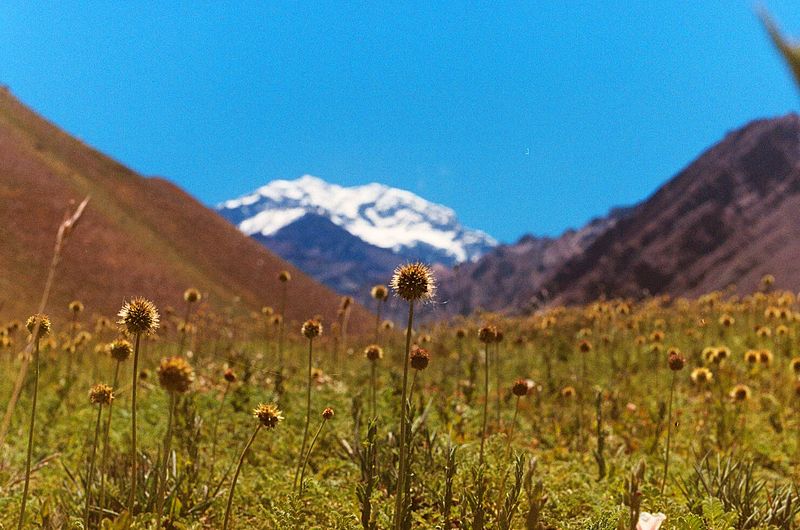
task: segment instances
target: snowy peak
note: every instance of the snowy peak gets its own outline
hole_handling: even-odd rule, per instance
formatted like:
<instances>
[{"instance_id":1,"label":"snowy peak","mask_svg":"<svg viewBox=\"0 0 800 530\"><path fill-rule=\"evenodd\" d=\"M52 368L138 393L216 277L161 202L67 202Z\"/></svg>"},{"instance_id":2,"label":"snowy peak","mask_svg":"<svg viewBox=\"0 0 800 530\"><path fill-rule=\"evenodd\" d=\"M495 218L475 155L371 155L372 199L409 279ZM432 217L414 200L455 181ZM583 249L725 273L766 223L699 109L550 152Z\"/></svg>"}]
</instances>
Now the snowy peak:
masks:
<instances>
[{"instance_id":1,"label":"snowy peak","mask_svg":"<svg viewBox=\"0 0 800 530\"><path fill-rule=\"evenodd\" d=\"M428 201L410 192L376 183L361 186L345 187L329 183L317 177L306 175L294 180L275 180L247 195L221 203L217 208L220 214L238 226L241 231L252 236L269 237L308 214L323 216L365 242L381 248L389 249L407 259L417 259L448 264L475 260L498 243L485 233L462 226L452 209Z\"/></svg>"}]
</instances>

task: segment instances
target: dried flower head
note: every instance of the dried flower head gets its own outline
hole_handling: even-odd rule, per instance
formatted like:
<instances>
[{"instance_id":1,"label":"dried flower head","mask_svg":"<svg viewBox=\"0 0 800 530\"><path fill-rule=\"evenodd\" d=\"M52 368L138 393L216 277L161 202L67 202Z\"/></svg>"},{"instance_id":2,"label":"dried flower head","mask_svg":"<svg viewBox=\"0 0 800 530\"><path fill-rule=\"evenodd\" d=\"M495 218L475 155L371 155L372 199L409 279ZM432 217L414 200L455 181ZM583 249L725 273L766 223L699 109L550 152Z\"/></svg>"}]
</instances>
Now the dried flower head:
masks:
<instances>
[{"instance_id":1,"label":"dried flower head","mask_svg":"<svg viewBox=\"0 0 800 530\"><path fill-rule=\"evenodd\" d=\"M327 407L323 410L322 415L323 419L327 421L334 417L334 411L331 407Z\"/></svg>"},{"instance_id":2,"label":"dried flower head","mask_svg":"<svg viewBox=\"0 0 800 530\"><path fill-rule=\"evenodd\" d=\"M271 429L275 428L279 422L283 419L282 412L274 405L261 403L253 411L253 416L258 419L262 426Z\"/></svg>"},{"instance_id":3,"label":"dried flower head","mask_svg":"<svg viewBox=\"0 0 800 530\"><path fill-rule=\"evenodd\" d=\"M794 357L790 362L790 369L791 369L793 373L800 375L800 357Z\"/></svg>"},{"instance_id":4,"label":"dried flower head","mask_svg":"<svg viewBox=\"0 0 800 530\"><path fill-rule=\"evenodd\" d=\"M40 339L46 337L50 334L51 328L50 318L44 314L35 314L28 318L26 322L26 327L29 333L33 334L38 325L37 337L35 338Z\"/></svg>"},{"instance_id":5,"label":"dried flower head","mask_svg":"<svg viewBox=\"0 0 800 530\"><path fill-rule=\"evenodd\" d=\"M704 384L708 383L713 379L713 375L711 371L704 367L700 367L694 369L691 373L691 379L693 383L698 384Z\"/></svg>"},{"instance_id":6,"label":"dried flower head","mask_svg":"<svg viewBox=\"0 0 800 530\"><path fill-rule=\"evenodd\" d=\"M76 300L75 300L71 302L70 302L68 306L70 312L71 312L76 314L81 312L84 310L84 306L80 301Z\"/></svg>"},{"instance_id":7,"label":"dried flower head","mask_svg":"<svg viewBox=\"0 0 800 530\"><path fill-rule=\"evenodd\" d=\"M431 269L427 265L417 262L399 266L394 272L391 282L391 287L395 291L396 295L408 301L427 300L432 298L435 292L435 280Z\"/></svg>"},{"instance_id":8,"label":"dried flower head","mask_svg":"<svg viewBox=\"0 0 800 530\"><path fill-rule=\"evenodd\" d=\"M416 345L414 345L411 350L410 355L410 364L413 369L420 371L426 369L429 363L430 358L430 354L427 350Z\"/></svg>"},{"instance_id":9,"label":"dried flower head","mask_svg":"<svg viewBox=\"0 0 800 530\"><path fill-rule=\"evenodd\" d=\"M579 351L583 353L587 353L591 351L593 347L592 346L591 342L585 339L584 339L579 342L578 347Z\"/></svg>"},{"instance_id":10,"label":"dried flower head","mask_svg":"<svg viewBox=\"0 0 800 530\"><path fill-rule=\"evenodd\" d=\"M732 389L729 394L731 399L737 402L742 402L747 400L751 397L751 392L750 388L746 385L742 384L736 384Z\"/></svg>"},{"instance_id":11,"label":"dried flower head","mask_svg":"<svg viewBox=\"0 0 800 530\"><path fill-rule=\"evenodd\" d=\"M89 392L89 396L90 402L94 404L107 405L113 401L114 397L112 387L104 384L97 384L92 386Z\"/></svg>"},{"instance_id":12,"label":"dried flower head","mask_svg":"<svg viewBox=\"0 0 800 530\"><path fill-rule=\"evenodd\" d=\"M371 361L376 361L382 359L384 354L383 350L380 346L375 344L371 344L364 349L364 354L367 359Z\"/></svg>"},{"instance_id":13,"label":"dried flower head","mask_svg":"<svg viewBox=\"0 0 800 530\"><path fill-rule=\"evenodd\" d=\"M732 316L725 314L719 318L719 324L724 327L728 327L732 326L735 322L735 320Z\"/></svg>"},{"instance_id":14,"label":"dried flower head","mask_svg":"<svg viewBox=\"0 0 800 530\"><path fill-rule=\"evenodd\" d=\"M130 301L125 303L118 314L119 319L117 323L132 335L143 334L152 334L159 326L159 314L154 304L150 301L141 297L137 297Z\"/></svg>"},{"instance_id":15,"label":"dried flower head","mask_svg":"<svg viewBox=\"0 0 800 530\"><path fill-rule=\"evenodd\" d=\"M686 360L679 350L675 348L671 348L668 355L668 363L670 370L674 371L678 371L683 369L685 365Z\"/></svg>"},{"instance_id":16,"label":"dried flower head","mask_svg":"<svg viewBox=\"0 0 800 530\"><path fill-rule=\"evenodd\" d=\"M224 372L223 376L225 380L229 383L233 383L237 381L237 377L235 373L231 368L227 368Z\"/></svg>"},{"instance_id":17,"label":"dried flower head","mask_svg":"<svg viewBox=\"0 0 800 530\"><path fill-rule=\"evenodd\" d=\"M301 329L301 333L307 338L311 340L321 335L322 333L322 325L320 321L315 319L310 319L303 323Z\"/></svg>"},{"instance_id":18,"label":"dried flower head","mask_svg":"<svg viewBox=\"0 0 800 530\"><path fill-rule=\"evenodd\" d=\"M774 284L775 280L774 276L771 274L765 274L761 279L761 285L765 287L769 287Z\"/></svg>"},{"instance_id":19,"label":"dried flower head","mask_svg":"<svg viewBox=\"0 0 800 530\"><path fill-rule=\"evenodd\" d=\"M180 357L170 357L162 360L158 369L158 376L160 385L169 392L182 393L188 391L194 379L194 371L184 358Z\"/></svg>"},{"instance_id":20,"label":"dried flower head","mask_svg":"<svg viewBox=\"0 0 800 530\"><path fill-rule=\"evenodd\" d=\"M753 365L759 363L759 350L750 350L745 351L744 358L747 363Z\"/></svg>"},{"instance_id":21,"label":"dried flower head","mask_svg":"<svg viewBox=\"0 0 800 530\"><path fill-rule=\"evenodd\" d=\"M497 327L490 325L486 325L478 329L478 337L480 341L485 344L489 344L495 342L495 338L497 331Z\"/></svg>"},{"instance_id":22,"label":"dried flower head","mask_svg":"<svg viewBox=\"0 0 800 530\"><path fill-rule=\"evenodd\" d=\"M456 331L456 338L459 339L463 339L466 335L467 334L465 329L463 328L458 328Z\"/></svg>"},{"instance_id":23,"label":"dried flower head","mask_svg":"<svg viewBox=\"0 0 800 530\"><path fill-rule=\"evenodd\" d=\"M576 392L574 387L570 386L567 386L562 388L560 393L563 398L571 398L575 396Z\"/></svg>"},{"instance_id":24,"label":"dried flower head","mask_svg":"<svg viewBox=\"0 0 800 530\"><path fill-rule=\"evenodd\" d=\"M665 338L665 334L663 331L659 330L654 330L650 335L650 341L653 342L663 342Z\"/></svg>"},{"instance_id":25,"label":"dried flower head","mask_svg":"<svg viewBox=\"0 0 800 530\"><path fill-rule=\"evenodd\" d=\"M197 302L201 300L202 296L199 290L195 288L188 288L183 295L184 300L188 303L193 303Z\"/></svg>"},{"instance_id":26,"label":"dried flower head","mask_svg":"<svg viewBox=\"0 0 800 530\"><path fill-rule=\"evenodd\" d=\"M394 329L394 324L392 321L388 320L384 320L381 325L381 328L385 331L390 331Z\"/></svg>"},{"instance_id":27,"label":"dried flower head","mask_svg":"<svg viewBox=\"0 0 800 530\"><path fill-rule=\"evenodd\" d=\"M263 315L268 317L273 315L274 314L274 310L272 307L268 306L263 306L261 309L262 316Z\"/></svg>"},{"instance_id":28,"label":"dried flower head","mask_svg":"<svg viewBox=\"0 0 800 530\"><path fill-rule=\"evenodd\" d=\"M380 284L372 287L371 290L371 294L372 298L379 301L385 301L388 297L388 288L384 285Z\"/></svg>"},{"instance_id":29,"label":"dried flower head","mask_svg":"<svg viewBox=\"0 0 800 530\"><path fill-rule=\"evenodd\" d=\"M278 278L280 282L285 283L291 281L292 278L290 273L289 272L289 271L284 270L279 273Z\"/></svg>"},{"instance_id":30,"label":"dried flower head","mask_svg":"<svg viewBox=\"0 0 800 530\"><path fill-rule=\"evenodd\" d=\"M117 361L120 362L127 360L132 355L133 351L131 343L124 339L117 339L106 345L106 349L110 356Z\"/></svg>"},{"instance_id":31,"label":"dried flower head","mask_svg":"<svg viewBox=\"0 0 800 530\"><path fill-rule=\"evenodd\" d=\"M281 325L283 321L283 319L281 315L273 315L271 321L273 326L277 327Z\"/></svg>"},{"instance_id":32,"label":"dried flower head","mask_svg":"<svg viewBox=\"0 0 800 530\"><path fill-rule=\"evenodd\" d=\"M772 364L773 358L773 354L770 350L766 349L762 349L758 351L759 357L759 362L764 365L768 366Z\"/></svg>"},{"instance_id":33,"label":"dried flower head","mask_svg":"<svg viewBox=\"0 0 800 530\"><path fill-rule=\"evenodd\" d=\"M517 396L521 397L527 395L530 387L528 381L520 378L515 381L512 387L512 393Z\"/></svg>"},{"instance_id":34,"label":"dried flower head","mask_svg":"<svg viewBox=\"0 0 800 530\"><path fill-rule=\"evenodd\" d=\"M495 332L494 343L499 343L503 341L504 337L503 331L498 328L497 328Z\"/></svg>"}]
</instances>

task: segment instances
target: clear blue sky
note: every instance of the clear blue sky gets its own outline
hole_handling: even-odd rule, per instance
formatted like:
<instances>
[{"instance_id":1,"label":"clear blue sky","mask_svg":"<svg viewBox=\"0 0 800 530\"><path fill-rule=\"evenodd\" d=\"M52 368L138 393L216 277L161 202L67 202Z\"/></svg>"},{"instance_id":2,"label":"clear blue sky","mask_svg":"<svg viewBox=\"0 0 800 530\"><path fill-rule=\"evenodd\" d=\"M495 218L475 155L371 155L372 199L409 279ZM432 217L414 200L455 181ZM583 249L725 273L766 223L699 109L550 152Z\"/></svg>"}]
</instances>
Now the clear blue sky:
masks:
<instances>
[{"instance_id":1,"label":"clear blue sky","mask_svg":"<svg viewBox=\"0 0 800 530\"><path fill-rule=\"evenodd\" d=\"M525 233L557 234L615 206L640 201L729 130L755 118L782 114L797 108L797 96L786 69L768 41L749 1L611 1L490 3L420 3L249 2L233 7L230 2L6 2L0 3L0 80L26 103L72 133L144 174L166 176L209 205L245 193L272 179L311 174L345 185L377 181L404 188L454 208L464 222L509 243ZM796 2L767 0L765 4L786 32L800 37L800 7Z\"/></svg>"}]
</instances>

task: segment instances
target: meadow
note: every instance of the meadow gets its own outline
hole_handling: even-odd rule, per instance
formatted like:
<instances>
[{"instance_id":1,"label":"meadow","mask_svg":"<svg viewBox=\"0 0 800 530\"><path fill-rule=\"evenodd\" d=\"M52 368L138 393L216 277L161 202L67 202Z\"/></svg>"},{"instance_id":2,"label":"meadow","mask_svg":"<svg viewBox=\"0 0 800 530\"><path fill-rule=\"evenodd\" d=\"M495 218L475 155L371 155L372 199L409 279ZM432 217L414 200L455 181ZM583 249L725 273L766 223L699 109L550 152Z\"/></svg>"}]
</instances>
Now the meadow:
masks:
<instances>
[{"instance_id":1,"label":"meadow","mask_svg":"<svg viewBox=\"0 0 800 530\"><path fill-rule=\"evenodd\" d=\"M466 318L421 323L435 300L431 272L421 264L401 266L390 284L372 289L377 315L391 296L407 315L392 322L375 315L374 333L346 334L352 300L343 298L337 322L283 322L282 306L303 303L287 272L281 279L284 290L259 312L236 305L212 309L198 289L186 289L184 307L157 308L145 299L132 297L117 315L94 315L78 301L52 310L49 318L20 315L0 324L0 394L7 417L0 432L0 528L157 528L189 529L250 528L382 529L386 528L553 529L646 529L659 527L647 514L665 513L662 529L798 528L800 465L800 359L797 345L800 317L795 294L772 289L774 279L765 276L760 291L741 297L732 292L714 292L695 299L601 300L581 307L551 307L531 315L512 317L481 312ZM29 439L34 396L36 400L34 432ZM25 522L19 521L25 495Z\"/></svg>"}]
</instances>

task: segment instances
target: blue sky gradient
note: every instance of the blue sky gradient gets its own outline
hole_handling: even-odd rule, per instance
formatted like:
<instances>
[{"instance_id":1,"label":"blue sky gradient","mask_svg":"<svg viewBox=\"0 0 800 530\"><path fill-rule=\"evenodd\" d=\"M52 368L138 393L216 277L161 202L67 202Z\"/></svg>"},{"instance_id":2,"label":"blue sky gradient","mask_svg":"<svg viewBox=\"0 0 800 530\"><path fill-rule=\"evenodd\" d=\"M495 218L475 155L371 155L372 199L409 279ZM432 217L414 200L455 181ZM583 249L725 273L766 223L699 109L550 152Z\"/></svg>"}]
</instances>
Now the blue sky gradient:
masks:
<instances>
[{"instance_id":1,"label":"blue sky gradient","mask_svg":"<svg viewBox=\"0 0 800 530\"><path fill-rule=\"evenodd\" d=\"M785 68L755 16L755 4L738 0L637 2L412 3L244 3L22 2L0 2L0 81L33 108L78 137L144 174L166 176L209 205L242 194L276 178L293 178L307 172L346 186L376 181L410 190L455 209L464 223L511 243L525 233L556 235L616 206L640 201L728 131L758 117L779 115L797 109L797 94ZM771 0L765 4L788 34L800 36L800 8L795 2Z\"/></svg>"}]
</instances>

